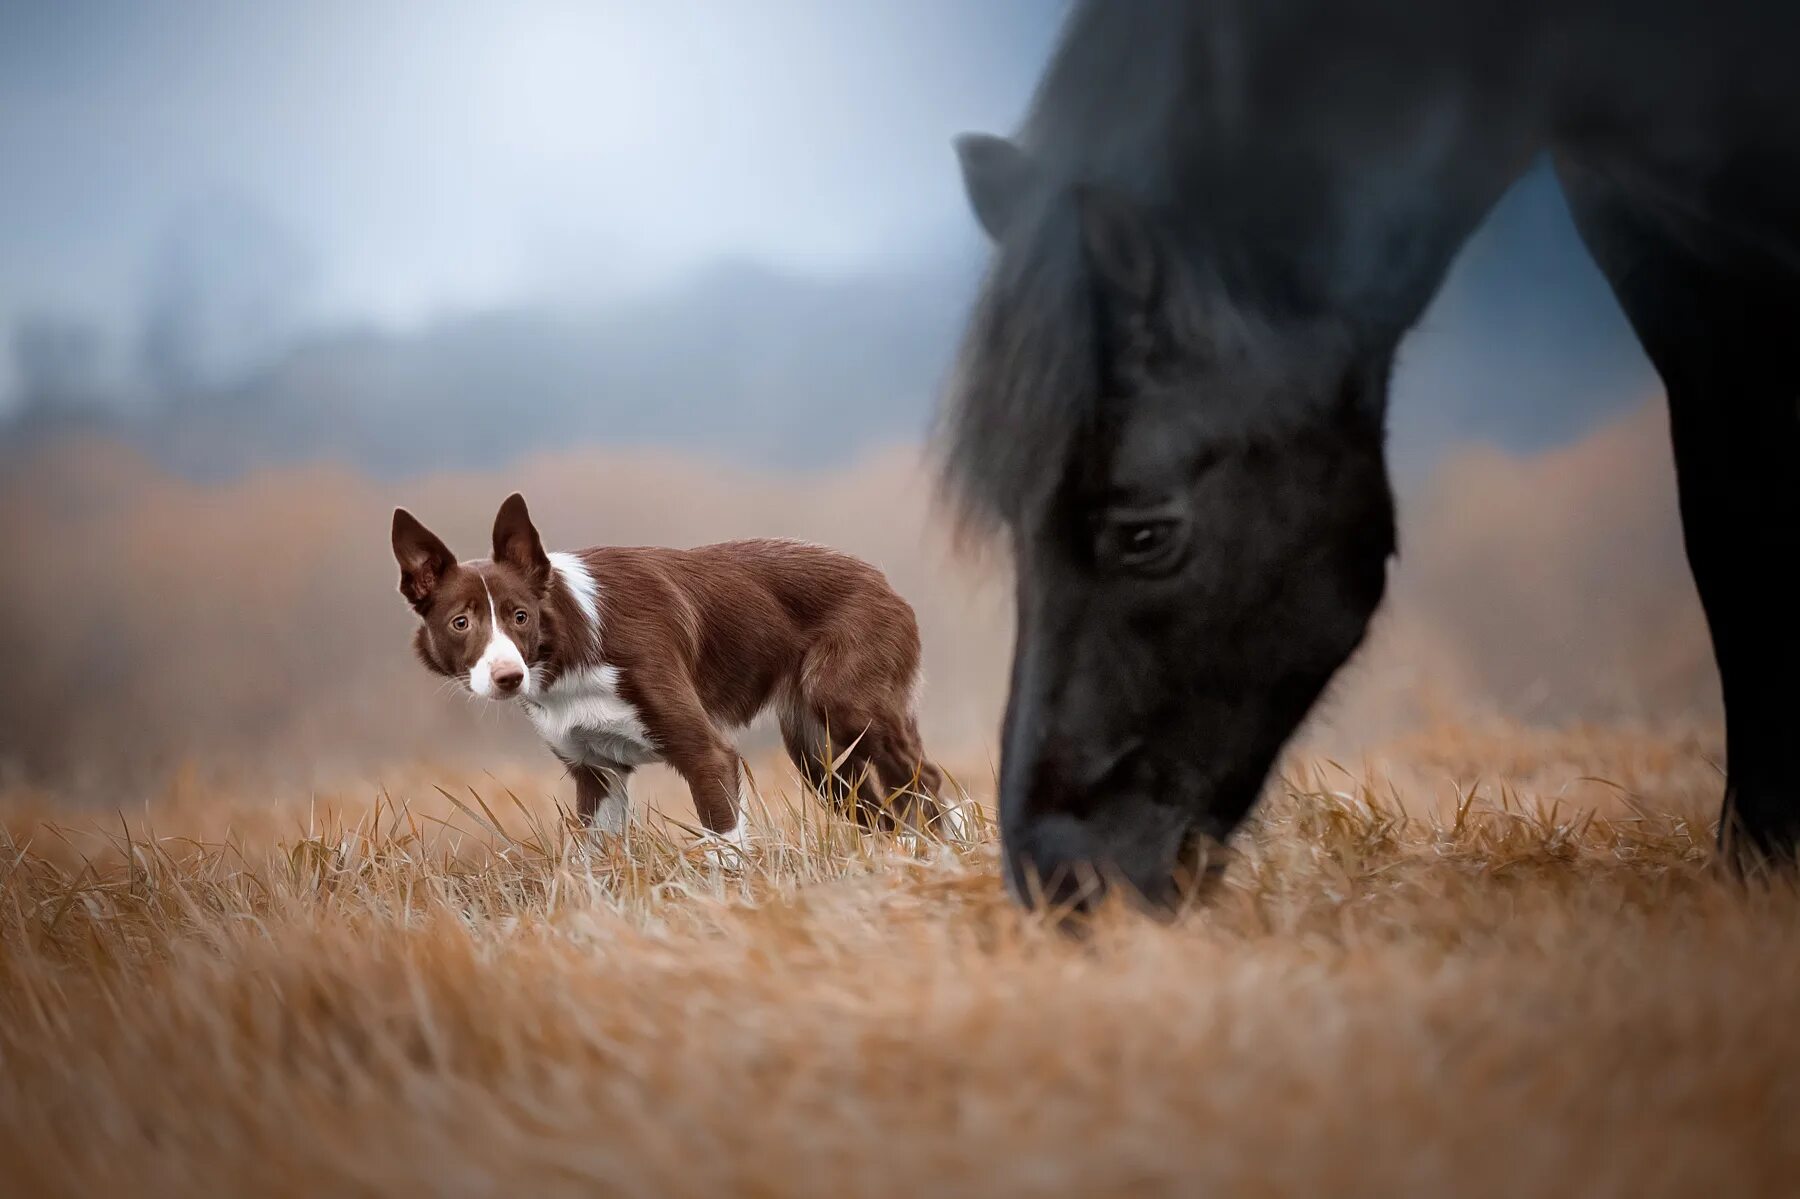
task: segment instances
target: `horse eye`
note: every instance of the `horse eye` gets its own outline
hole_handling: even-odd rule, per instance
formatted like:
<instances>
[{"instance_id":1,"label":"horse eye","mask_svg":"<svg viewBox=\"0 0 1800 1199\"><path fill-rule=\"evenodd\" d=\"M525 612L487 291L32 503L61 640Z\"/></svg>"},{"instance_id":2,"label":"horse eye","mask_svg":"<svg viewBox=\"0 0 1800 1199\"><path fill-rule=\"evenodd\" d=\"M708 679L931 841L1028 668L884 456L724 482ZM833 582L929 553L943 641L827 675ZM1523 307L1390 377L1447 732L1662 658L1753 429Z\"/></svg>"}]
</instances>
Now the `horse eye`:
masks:
<instances>
[{"instance_id":1,"label":"horse eye","mask_svg":"<svg viewBox=\"0 0 1800 1199\"><path fill-rule=\"evenodd\" d=\"M1170 530L1166 524L1153 524L1145 523L1132 526L1128 532L1126 542L1128 551L1132 553L1144 553L1154 549L1166 539Z\"/></svg>"},{"instance_id":2,"label":"horse eye","mask_svg":"<svg viewBox=\"0 0 1800 1199\"><path fill-rule=\"evenodd\" d=\"M1117 555L1122 564L1135 564L1150 558L1160 552L1171 540L1174 526L1168 522L1137 522L1122 526L1118 532Z\"/></svg>"},{"instance_id":3,"label":"horse eye","mask_svg":"<svg viewBox=\"0 0 1800 1199\"><path fill-rule=\"evenodd\" d=\"M515 611L515 623L522 626L528 622L529 618L528 612L523 609Z\"/></svg>"},{"instance_id":4,"label":"horse eye","mask_svg":"<svg viewBox=\"0 0 1800 1199\"><path fill-rule=\"evenodd\" d=\"M452 629L459 632L467 631L469 627L470 623L469 619L467 615L457 615L451 622Z\"/></svg>"},{"instance_id":5,"label":"horse eye","mask_svg":"<svg viewBox=\"0 0 1800 1199\"><path fill-rule=\"evenodd\" d=\"M1102 568L1141 574L1155 574L1170 568L1179 561L1185 526L1178 518L1167 515L1146 516L1130 514L1120 514L1107 520L1097 540L1096 561Z\"/></svg>"}]
</instances>

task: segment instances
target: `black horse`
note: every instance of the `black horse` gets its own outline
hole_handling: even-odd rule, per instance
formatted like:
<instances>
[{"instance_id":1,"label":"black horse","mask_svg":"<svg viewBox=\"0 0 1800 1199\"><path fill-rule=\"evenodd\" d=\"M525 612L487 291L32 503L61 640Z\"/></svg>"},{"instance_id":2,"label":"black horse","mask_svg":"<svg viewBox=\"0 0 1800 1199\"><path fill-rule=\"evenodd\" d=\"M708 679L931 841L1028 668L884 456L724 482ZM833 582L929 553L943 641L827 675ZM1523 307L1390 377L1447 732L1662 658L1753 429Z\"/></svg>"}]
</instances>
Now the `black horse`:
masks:
<instances>
[{"instance_id":1,"label":"black horse","mask_svg":"<svg viewBox=\"0 0 1800 1199\"><path fill-rule=\"evenodd\" d=\"M1076 7L1018 138L965 135L957 146L972 208L997 247L943 412L946 483L967 512L1006 531L1017 567L1017 633L1000 773L1002 832L1014 889L1047 887L1050 900L1085 900L1094 880L1119 879L1155 903L1172 899L1195 850L1228 835L1251 807L1281 747L1363 636L1396 546L1383 450L1386 392L1397 345L1432 297L1459 246L1511 182L1548 149L1582 233L1667 387L1686 541L1724 683L1729 774L1720 836L1739 861L1792 858L1800 830L1792 750L1800 736L1800 611L1779 575L1800 552L1800 3L1746 0L1087 0Z\"/></svg>"}]
</instances>

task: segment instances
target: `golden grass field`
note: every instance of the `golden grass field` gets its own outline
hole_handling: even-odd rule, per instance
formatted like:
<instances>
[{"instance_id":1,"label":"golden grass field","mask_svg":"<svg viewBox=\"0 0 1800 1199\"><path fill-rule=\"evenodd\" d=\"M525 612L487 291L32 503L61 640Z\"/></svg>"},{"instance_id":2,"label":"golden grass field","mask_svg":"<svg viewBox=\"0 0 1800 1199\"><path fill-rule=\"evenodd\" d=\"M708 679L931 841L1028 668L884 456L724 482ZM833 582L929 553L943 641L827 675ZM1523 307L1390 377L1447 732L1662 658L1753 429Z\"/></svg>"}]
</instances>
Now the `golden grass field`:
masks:
<instances>
[{"instance_id":1,"label":"golden grass field","mask_svg":"<svg viewBox=\"0 0 1800 1199\"><path fill-rule=\"evenodd\" d=\"M1294 749L1215 892L1170 925L1113 908L1072 938L1003 896L991 822L966 843L915 847L825 818L755 730L756 844L738 869L721 869L690 848L691 809L672 775L653 768L633 783L646 819L627 845L590 843L567 825L570 788L511 712L450 697L412 661L386 539L389 508L404 502L474 556L500 496L523 487L553 548L603 540L680 544L756 532L814 538L870 557L917 606L926 643L928 744L979 805L989 802L1007 645L1005 582L941 548L917 454L901 451L813 477L771 479L725 467L576 451L489 473L379 483L330 466L285 467L203 487L112 447L75 442L0 468L0 560L14 565L0 599L0 1195L1098 1195L1773 1195L1800 1192L1800 892L1790 880L1738 882L1716 868L1711 833L1723 780L1715 681L1677 537L1661 410L1645 409L1575 446L1529 459L1476 450L1452 460L1408 500L1393 594L1373 636Z\"/></svg>"},{"instance_id":2,"label":"golden grass field","mask_svg":"<svg viewBox=\"0 0 1800 1199\"><path fill-rule=\"evenodd\" d=\"M1800 897L1789 883L1742 885L1716 871L1710 842L1718 746L1706 732L1594 730L1422 733L1348 771L1320 761L1293 761L1209 901L1167 927L1116 909L1073 938L1014 908L1001 893L990 830L963 844L915 848L820 818L772 764L759 773L759 839L740 870L721 869L684 850L686 834L652 818L627 847L587 844L561 818L553 775L468 779L455 801L411 779L378 791L275 804L178 785L131 812L76 818L13 796L0 838L0 1174L7 1194L896 1195L900 1194L1633 1195L1793 1193L1800 1152L1791 1117L1800 1101Z\"/></svg>"}]
</instances>

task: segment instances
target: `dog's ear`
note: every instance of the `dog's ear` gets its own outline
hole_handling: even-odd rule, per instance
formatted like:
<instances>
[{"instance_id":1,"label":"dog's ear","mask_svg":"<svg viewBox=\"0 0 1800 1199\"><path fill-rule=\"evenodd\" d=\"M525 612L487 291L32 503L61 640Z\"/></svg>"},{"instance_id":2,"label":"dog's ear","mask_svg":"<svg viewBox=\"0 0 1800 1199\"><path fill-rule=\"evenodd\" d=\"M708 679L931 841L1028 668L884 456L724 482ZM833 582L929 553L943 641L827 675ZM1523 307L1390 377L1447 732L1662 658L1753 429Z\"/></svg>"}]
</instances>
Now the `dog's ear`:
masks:
<instances>
[{"instance_id":1,"label":"dog's ear","mask_svg":"<svg viewBox=\"0 0 1800 1199\"><path fill-rule=\"evenodd\" d=\"M492 556L494 561L511 566L525 575L534 589L541 592L547 588L550 574L550 564L521 493L513 493L501 505L494 524Z\"/></svg>"},{"instance_id":2,"label":"dog's ear","mask_svg":"<svg viewBox=\"0 0 1800 1199\"><path fill-rule=\"evenodd\" d=\"M432 594L457 567L456 560L442 541L402 507L394 511L392 530L392 543L395 556L401 569L400 592L421 615L428 608Z\"/></svg>"}]
</instances>

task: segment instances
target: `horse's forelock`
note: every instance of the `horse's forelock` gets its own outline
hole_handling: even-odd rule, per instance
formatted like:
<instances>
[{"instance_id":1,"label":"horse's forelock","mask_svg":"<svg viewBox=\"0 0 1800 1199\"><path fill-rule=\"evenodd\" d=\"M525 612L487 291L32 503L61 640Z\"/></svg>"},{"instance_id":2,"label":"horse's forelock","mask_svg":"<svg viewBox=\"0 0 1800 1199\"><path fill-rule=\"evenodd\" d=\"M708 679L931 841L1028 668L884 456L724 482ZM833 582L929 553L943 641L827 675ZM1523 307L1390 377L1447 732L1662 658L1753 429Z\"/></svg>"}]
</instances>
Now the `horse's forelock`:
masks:
<instances>
[{"instance_id":1,"label":"horse's forelock","mask_svg":"<svg viewBox=\"0 0 1800 1199\"><path fill-rule=\"evenodd\" d=\"M941 410L938 434L943 488L966 531L987 532L1014 523L1050 496L1064 468L1071 445L1091 422L1099 397L1099 364L1092 286L1081 249L1074 206L1065 197L1049 199L996 254L973 310Z\"/></svg>"},{"instance_id":2,"label":"horse's forelock","mask_svg":"<svg viewBox=\"0 0 1800 1199\"><path fill-rule=\"evenodd\" d=\"M977 298L940 411L937 433L941 490L963 535L981 538L1020 523L1047 504L1071 465L1074 449L1100 430L1103 403L1102 335L1096 284L1084 253L1075 205L1067 192L1048 197L996 254ZM1157 302L1159 332L1196 373L1210 369L1232 383L1213 394L1205 415L1219 437L1278 441L1331 403L1344 368L1380 338L1337 317L1272 320L1235 300L1218 276L1164 240L1166 268Z\"/></svg>"}]
</instances>

